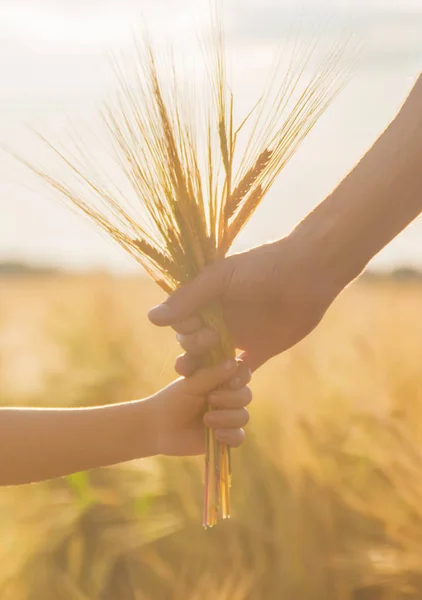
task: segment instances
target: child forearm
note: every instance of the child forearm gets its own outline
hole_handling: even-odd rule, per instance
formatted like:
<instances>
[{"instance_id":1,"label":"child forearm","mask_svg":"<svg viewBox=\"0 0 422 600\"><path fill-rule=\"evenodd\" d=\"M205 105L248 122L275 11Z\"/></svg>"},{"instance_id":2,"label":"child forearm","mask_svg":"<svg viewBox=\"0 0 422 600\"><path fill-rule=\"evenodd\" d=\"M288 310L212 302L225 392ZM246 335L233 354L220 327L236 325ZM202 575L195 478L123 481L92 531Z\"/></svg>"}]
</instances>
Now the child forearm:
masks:
<instances>
[{"instance_id":1,"label":"child forearm","mask_svg":"<svg viewBox=\"0 0 422 600\"><path fill-rule=\"evenodd\" d=\"M199 371L189 379L178 379L148 399L101 407L63 409L0 408L0 485L16 485L46 480L82 471L160 454L175 456L197 455L205 452L205 426L214 427L219 440L233 447L239 446L244 440L243 426L248 422L247 406L251 398L249 389L245 387L251 377L246 369L239 369L236 360L230 360ZM211 402L215 410L207 414L207 401ZM230 382L237 384L225 390L221 387ZM207 398L215 390L219 390L216 398Z\"/></svg>"},{"instance_id":2,"label":"child forearm","mask_svg":"<svg viewBox=\"0 0 422 600\"><path fill-rule=\"evenodd\" d=\"M102 407L67 409L50 409L6 408L0 409L0 485L15 485L45 480L84 470L123 462L155 454L149 400Z\"/></svg>"}]
</instances>

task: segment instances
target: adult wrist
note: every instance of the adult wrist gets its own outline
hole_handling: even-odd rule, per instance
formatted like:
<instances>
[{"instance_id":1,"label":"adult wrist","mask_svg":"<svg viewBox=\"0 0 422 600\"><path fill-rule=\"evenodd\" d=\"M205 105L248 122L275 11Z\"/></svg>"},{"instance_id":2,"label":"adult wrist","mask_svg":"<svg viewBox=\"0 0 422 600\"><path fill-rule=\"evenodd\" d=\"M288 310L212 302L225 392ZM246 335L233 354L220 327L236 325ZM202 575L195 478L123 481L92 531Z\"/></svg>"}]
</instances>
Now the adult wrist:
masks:
<instances>
[{"instance_id":1,"label":"adult wrist","mask_svg":"<svg viewBox=\"0 0 422 600\"><path fill-rule=\"evenodd\" d=\"M373 257L421 212L420 190L421 182L420 158L422 150L422 112L420 103L422 96L422 77L419 78L411 93L397 116L370 150L334 191L297 226L289 237L292 245L293 254L298 256L299 268L312 269L307 272L307 277L323 279L324 283L342 288L346 286L362 272Z\"/></svg>"},{"instance_id":2,"label":"adult wrist","mask_svg":"<svg viewBox=\"0 0 422 600\"><path fill-rule=\"evenodd\" d=\"M294 247L301 268L305 270L310 277L320 280L325 281L328 286L339 292L361 274L367 265L368 258L359 246L359 242L350 238L350 232L345 232L340 220L328 214L318 214L316 209L302 221L291 233L289 237Z\"/></svg>"}]
</instances>

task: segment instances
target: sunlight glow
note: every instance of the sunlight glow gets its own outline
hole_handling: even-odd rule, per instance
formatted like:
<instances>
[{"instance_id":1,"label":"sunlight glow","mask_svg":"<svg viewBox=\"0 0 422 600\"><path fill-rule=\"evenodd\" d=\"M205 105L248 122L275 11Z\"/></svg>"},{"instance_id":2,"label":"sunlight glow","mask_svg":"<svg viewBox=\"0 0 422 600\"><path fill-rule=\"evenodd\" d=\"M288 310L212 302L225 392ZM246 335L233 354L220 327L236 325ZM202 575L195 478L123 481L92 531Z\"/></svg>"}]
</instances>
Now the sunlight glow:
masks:
<instances>
[{"instance_id":1,"label":"sunlight glow","mask_svg":"<svg viewBox=\"0 0 422 600\"><path fill-rule=\"evenodd\" d=\"M181 1L178 12L169 19L167 2L155 3L134 3L133 11L121 10L117 4L111 8L84 15L83 18L75 12L58 11L54 14L44 9L29 7L23 9L17 5L0 6L0 32L2 38L12 42L33 41L57 44L100 46L108 46L125 45L131 36L131 31L143 26L144 21L148 23L148 30L155 35L160 33L164 36L171 30L177 28L178 32L182 30L190 30L200 23L203 11L187 9L186 2Z\"/></svg>"},{"instance_id":2,"label":"sunlight glow","mask_svg":"<svg viewBox=\"0 0 422 600\"><path fill-rule=\"evenodd\" d=\"M3 28L7 33L7 37L12 40L41 41L53 43L100 45L107 43L119 43L127 37L128 21L116 15L112 16L108 14L100 19L90 16L82 20L76 17L52 15L38 9L29 8L24 11L20 10L16 7L0 7L0 18Z\"/></svg>"}]
</instances>

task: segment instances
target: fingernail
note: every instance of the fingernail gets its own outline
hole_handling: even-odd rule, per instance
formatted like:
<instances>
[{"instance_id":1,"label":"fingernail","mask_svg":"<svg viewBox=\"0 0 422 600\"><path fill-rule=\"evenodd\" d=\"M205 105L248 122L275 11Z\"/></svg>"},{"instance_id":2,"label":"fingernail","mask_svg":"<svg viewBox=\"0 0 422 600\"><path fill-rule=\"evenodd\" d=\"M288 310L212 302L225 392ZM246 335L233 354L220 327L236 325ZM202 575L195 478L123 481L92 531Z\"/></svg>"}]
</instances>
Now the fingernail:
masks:
<instances>
[{"instance_id":1,"label":"fingernail","mask_svg":"<svg viewBox=\"0 0 422 600\"><path fill-rule=\"evenodd\" d=\"M236 363L237 362L233 359L229 359L225 361L224 366L225 370L230 371L235 367Z\"/></svg>"},{"instance_id":2,"label":"fingernail","mask_svg":"<svg viewBox=\"0 0 422 600\"><path fill-rule=\"evenodd\" d=\"M176 335L176 339L180 345L182 338L182 334L178 333Z\"/></svg>"},{"instance_id":3,"label":"fingernail","mask_svg":"<svg viewBox=\"0 0 422 600\"><path fill-rule=\"evenodd\" d=\"M164 317L168 315L170 309L169 308L166 304L159 304L151 309L148 313L148 317L160 318Z\"/></svg>"}]
</instances>

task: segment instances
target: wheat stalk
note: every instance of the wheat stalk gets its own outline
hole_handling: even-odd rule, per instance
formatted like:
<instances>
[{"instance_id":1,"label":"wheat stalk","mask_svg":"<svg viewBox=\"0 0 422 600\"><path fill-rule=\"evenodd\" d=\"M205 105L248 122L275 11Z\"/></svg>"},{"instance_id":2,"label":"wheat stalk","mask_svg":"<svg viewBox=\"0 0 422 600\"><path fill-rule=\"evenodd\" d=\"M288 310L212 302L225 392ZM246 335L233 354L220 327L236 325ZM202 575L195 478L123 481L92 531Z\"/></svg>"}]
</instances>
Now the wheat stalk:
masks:
<instances>
[{"instance_id":1,"label":"wheat stalk","mask_svg":"<svg viewBox=\"0 0 422 600\"><path fill-rule=\"evenodd\" d=\"M229 221L236 211L241 203L247 195L267 166L271 157L271 150L265 149L258 158L255 164L245 175L233 191L228 199L226 210L226 220Z\"/></svg>"},{"instance_id":2,"label":"wheat stalk","mask_svg":"<svg viewBox=\"0 0 422 600\"><path fill-rule=\"evenodd\" d=\"M112 103L108 103L102 113L104 125L111 136L117 164L128 182L132 195L131 202L100 174L80 147L81 160L75 161L43 139L75 179L69 184L24 160L26 164L69 201L87 215L132 255L167 293L190 281L217 257L225 256L236 236L249 219L284 166L349 77L351 65L344 48L337 48L324 60L308 83L301 85L309 54L294 59L280 85L270 89L236 130L234 126L234 100L227 87L222 29L217 27L214 47L215 69L210 78L212 104L208 105L204 148L202 152L198 140L201 127L193 106L179 95L174 68L160 74L154 52L149 44L137 48L135 70L127 76L121 66L115 65L118 90ZM211 430L206 431L204 526L213 526L220 514L225 518L230 516L230 458L228 448L216 441ZM201 314L204 323L218 331L222 343L209 354L209 362L220 362L224 357L235 356L235 351L225 326L220 305L214 304L205 308ZM255 119L237 168L235 162L238 138L245 123L254 113ZM170 90L162 81L169 72L173 74L173 86ZM288 105L296 92L298 97L289 110ZM201 98L195 98L198 106L205 104Z\"/></svg>"}]
</instances>

